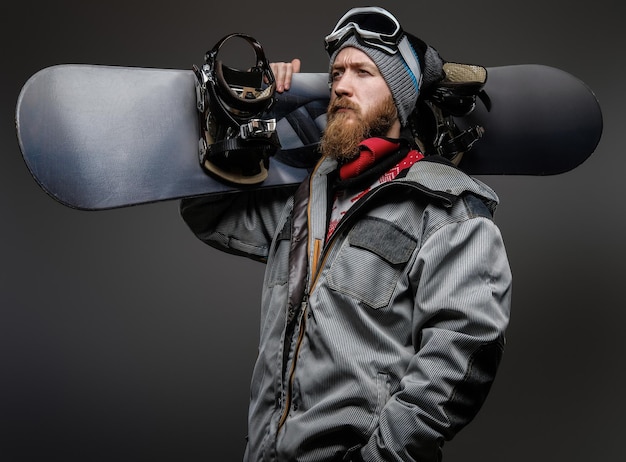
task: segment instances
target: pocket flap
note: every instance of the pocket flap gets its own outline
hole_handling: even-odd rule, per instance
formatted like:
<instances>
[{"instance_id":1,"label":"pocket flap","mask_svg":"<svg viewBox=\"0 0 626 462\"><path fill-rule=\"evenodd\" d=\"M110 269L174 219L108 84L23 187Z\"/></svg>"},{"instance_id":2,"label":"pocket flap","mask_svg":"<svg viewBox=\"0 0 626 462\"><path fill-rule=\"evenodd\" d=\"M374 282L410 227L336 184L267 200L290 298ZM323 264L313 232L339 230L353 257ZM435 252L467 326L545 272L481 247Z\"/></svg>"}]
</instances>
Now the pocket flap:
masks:
<instances>
[{"instance_id":1,"label":"pocket flap","mask_svg":"<svg viewBox=\"0 0 626 462\"><path fill-rule=\"evenodd\" d=\"M395 264L405 263L410 257L417 245L417 240L393 224L382 219L370 218L366 218L357 223L349 235L349 242L351 246L363 248L373 252L390 263Z\"/></svg>"}]
</instances>

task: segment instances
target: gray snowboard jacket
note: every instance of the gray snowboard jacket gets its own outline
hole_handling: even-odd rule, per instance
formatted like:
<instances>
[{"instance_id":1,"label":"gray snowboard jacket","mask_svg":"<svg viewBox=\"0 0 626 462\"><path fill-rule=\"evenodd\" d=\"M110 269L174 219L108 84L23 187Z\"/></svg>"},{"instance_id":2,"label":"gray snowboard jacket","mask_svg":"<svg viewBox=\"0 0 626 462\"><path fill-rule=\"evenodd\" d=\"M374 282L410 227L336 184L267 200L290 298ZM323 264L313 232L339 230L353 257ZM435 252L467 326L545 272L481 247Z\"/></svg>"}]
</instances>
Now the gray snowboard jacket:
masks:
<instances>
[{"instance_id":1,"label":"gray snowboard jacket","mask_svg":"<svg viewBox=\"0 0 626 462\"><path fill-rule=\"evenodd\" d=\"M441 460L441 447L474 417L487 395L500 362L509 315L511 274L501 234L491 218L498 198L490 188L447 164L423 160L412 166L407 175L373 189L351 208L330 239L326 241L329 212L329 174L337 169L335 161L325 159L296 191L266 190L228 196L183 200L180 212L198 238L219 249L267 262L262 299L259 353L252 377L246 461L434 461Z\"/></svg>"}]
</instances>

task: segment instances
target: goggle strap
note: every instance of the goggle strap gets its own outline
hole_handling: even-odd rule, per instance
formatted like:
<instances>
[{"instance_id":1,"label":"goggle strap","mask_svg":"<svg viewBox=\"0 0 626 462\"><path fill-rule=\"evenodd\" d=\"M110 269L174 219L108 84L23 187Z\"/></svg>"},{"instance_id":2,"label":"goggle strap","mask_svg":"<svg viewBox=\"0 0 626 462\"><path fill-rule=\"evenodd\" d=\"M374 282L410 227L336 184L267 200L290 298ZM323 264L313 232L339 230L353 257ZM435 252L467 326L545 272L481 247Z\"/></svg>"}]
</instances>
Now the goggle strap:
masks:
<instances>
[{"instance_id":1,"label":"goggle strap","mask_svg":"<svg viewBox=\"0 0 626 462\"><path fill-rule=\"evenodd\" d=\"M407 36L405 34L398 45L398 49L401 55L408 66L410 71L413 75L416 87L416 91L419 91L420 87L421 87L422 77L421 67L413 49L410 44Z\"/></svg>"}]
</instances>

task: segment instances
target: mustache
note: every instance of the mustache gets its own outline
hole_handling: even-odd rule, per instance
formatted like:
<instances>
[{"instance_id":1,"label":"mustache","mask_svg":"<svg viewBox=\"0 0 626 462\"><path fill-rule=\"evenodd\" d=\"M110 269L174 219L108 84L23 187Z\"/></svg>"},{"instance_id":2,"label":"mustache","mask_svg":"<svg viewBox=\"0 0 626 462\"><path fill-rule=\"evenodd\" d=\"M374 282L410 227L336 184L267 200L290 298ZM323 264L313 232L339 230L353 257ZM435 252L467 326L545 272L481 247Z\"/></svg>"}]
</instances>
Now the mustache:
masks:
<instances>
[{"instance_id":1,"label":"mustache","mask_svg":"<svg viewBox=\"0 0 626 462\"><path fill-rule=\"evenodd\" d=\"M336 114L337 111L341 109L349 109L354 111L358 114L360 114L360 108L354 103L348 100L346 100L342 97L340 97L331 102L327 110L328 114L332 115Z\"/></svg>"}]
</instances>

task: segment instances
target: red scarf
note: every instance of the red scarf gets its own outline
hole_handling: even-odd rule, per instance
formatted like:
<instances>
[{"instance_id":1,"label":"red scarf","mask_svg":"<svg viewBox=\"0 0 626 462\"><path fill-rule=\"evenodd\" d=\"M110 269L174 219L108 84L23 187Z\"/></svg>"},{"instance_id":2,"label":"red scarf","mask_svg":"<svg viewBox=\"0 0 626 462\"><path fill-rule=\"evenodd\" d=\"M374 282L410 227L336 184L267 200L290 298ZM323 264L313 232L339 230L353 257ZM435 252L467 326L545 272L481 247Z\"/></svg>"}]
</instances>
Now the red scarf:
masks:
<instances>
[{"instance_id":1,"label":"red scarf","mask_svg":"<svg viewBox=\"0 0 626 462\"><path fill-rule=\"evenodd\" d=\"M359 146L359 154L356 158L341 166L339 171L341 180L355 177L365 171L381 158L395 151L400 148L400 142L392 141L382 138L375 137L364 140ZM414 158L416 153L418 158L414 161L420 160L424 156L416 151L410 151Z\"/></svg>"}]
</instances>

